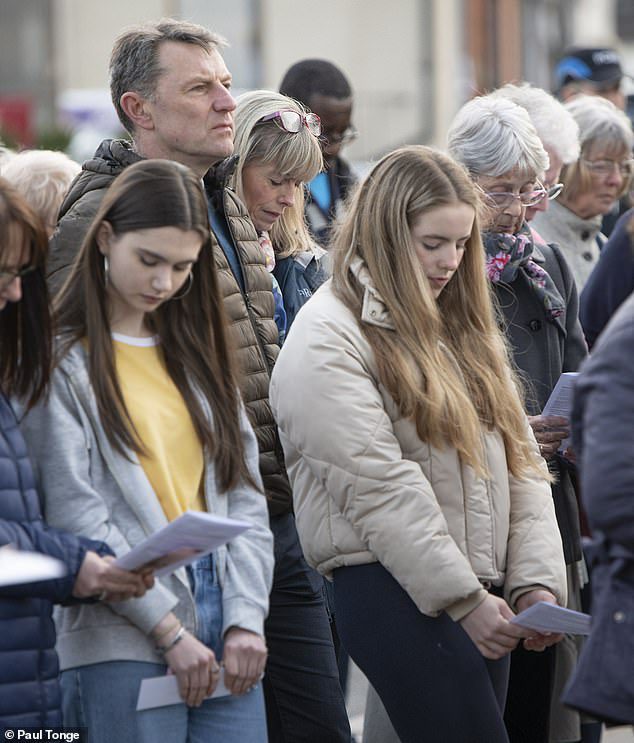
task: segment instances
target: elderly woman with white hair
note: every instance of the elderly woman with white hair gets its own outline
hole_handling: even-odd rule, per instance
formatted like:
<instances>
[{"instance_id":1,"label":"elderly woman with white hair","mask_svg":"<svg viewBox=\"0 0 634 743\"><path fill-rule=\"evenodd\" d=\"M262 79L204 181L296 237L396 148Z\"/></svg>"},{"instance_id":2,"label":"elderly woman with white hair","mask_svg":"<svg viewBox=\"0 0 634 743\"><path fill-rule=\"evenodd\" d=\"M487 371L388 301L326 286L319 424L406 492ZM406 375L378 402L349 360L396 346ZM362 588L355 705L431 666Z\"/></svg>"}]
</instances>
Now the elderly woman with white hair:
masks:
<instances>
[{"instance_id":1,"label":"elderly woman with white hair","mask_svg":"<svg viewBox=\"0 0 634 743\"><path fill-rule=\"evenodd\" d=\"M549 165L541 181L548 194L537 204L526 207L526 221L530 222L538 213L548 209L549 202L555 200L563 189L560 177L563 166L575 163L579 157L580 152L578 124L564 105L543 89L533 86L529 83L524 82L518 85L509 83L494 91L493 95L504 97L525 109L529 115L531 122L535 128L549 159Z\"/></svg>"},{"instance_id":2,"label":"elderly woman with white hair","mask_svg":"<svg viewBox=\"0 0 634 743\"><path fill-rule=\"evenodd\" d=\"M525 83L518 85L508 83L492 94L510 100L526 110L549 157L549 165L542 182L548 194L538 205L526 207L525 221L529 222L538 214L547 210L551 201L557 198L563 188L563 183L558 183L562 167L576 163L580 153L578 124L566 107L545 91ZM539 729L545 725L545 719L535 714L535 710L526 706L526 696L536 699L550 695L550 689L544 685L539 671L541 666L555 661L554 653L537 658L520 647L513 653L505 719L511 741L526 739L527 732L532 732L532 739L540 740ZM574 482L566 466L564 472L555 472L557 479L553 485L556 503L569 503L571 507L567 512L559 508L562 531L567 534L573 533L577 542L578 524ZM567 739L571 713L562 707L557 695L553 700L550 722L552 740ZM551 249L533 228L532 236L542 252L548 253ZM564 679L560 678L555 688L559 691Z\"/></svg>"},{"instance_id":3,"label":"elderly woman with white hair","mask_svg":"<svg viewBox=\"0 0 634 743\"><path fill-rule=\"evenodd\" d=\"M631 123L625 114L608 101L596 96L579 96L565 105L579 126L581 151L579 159L563 168L561 176L564 188L558 200L549 211L537 215L532 225L546 241L559 244L573 272L578 292L582 290L599 257L600 250L606 239L601 232L602 219L629 189L633 170L632 151L634 140Z\"/></svg>"},{"instance_id":4,"label":"elderly woman with white hair","mask_svg":"<svg viewBox=\"0 0 634 743\"><path fill-rule=\"evenodd\" d=\"M578 318L578 298L573 277L561 250L538 239L526 223L526 210L542 203L546 192L541 180L550 167L549 157L526 110L500 95L494 94L470 100L458 113L449 129L448 144L451 154L464 164L483 191L488 214L483 238L487 273L496 296L500 319L512 348L514 361L526 384L525 407L542 453L555 479L552 488L568 569L570 608L578 608L580 589L579 568L582 563L578 510L567 462L558 452L564 439L569 433L569 422L565 418L541 415L543 408L561 372L576 371L587 352ZM556 700L576 656L576 649L567 638L555 648L538 657L520 652L512 659L510 696L523 696L524 716L517 720L519 704L513 705L512 720L507 720L511 741L526 739L527 725L532 732L529 739L535 743L552 740L580 740L579 720L571 720L562 709L551 707L549 698L551 689ZM520 670L514 679L514 663ZM534 701L529 708L526 704L527 697Z\"/></svg>"},{"instance_id":5,"label":"elderly woman with white hair","mask_svg":"<svg viewBox=\"0 0 634 743\"><path fill-rule=\"evenodd\" d=\"M12 155L1 167L0 173L22 194L41 219L50 238L56 228L58 213L65 195L73 180L81 170L80 165L62 152L51 150L29 150Z\"/></svg>"}]
</instances>

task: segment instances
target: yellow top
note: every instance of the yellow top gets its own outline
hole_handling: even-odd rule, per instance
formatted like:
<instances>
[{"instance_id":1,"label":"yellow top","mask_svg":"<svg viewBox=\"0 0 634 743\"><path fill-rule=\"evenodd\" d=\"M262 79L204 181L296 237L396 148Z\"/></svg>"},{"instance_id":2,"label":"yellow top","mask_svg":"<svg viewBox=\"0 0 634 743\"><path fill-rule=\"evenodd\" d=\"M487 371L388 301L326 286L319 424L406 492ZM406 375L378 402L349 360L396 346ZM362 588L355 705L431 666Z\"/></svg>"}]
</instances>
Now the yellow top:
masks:
<instances>
[{"instance_id":1,"label":"yellow top","mask_svg":"<svg viewBox=\"0 0 634 743\"><path fill-rule=\"evenodd\" d=\"M206 510L203 491L204 456L202 446L183 398L167 371L158 349L158 338L135 338L113 333L116 369L126 407L146 452L146 456L139 454L139 461L169 521L175 519L187 510Z\"/></svg>"}]
</instances>

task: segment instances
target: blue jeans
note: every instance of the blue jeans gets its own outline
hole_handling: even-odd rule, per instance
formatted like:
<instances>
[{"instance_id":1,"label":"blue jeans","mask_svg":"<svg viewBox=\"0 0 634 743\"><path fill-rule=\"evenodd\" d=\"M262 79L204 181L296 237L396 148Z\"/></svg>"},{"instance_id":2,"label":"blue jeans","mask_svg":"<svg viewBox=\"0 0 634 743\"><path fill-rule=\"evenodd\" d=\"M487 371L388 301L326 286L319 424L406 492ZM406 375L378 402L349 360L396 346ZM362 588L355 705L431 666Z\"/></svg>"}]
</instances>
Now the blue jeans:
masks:
<instances>
[{"instance_id":1,"label":"blue jeans","mask_svg":"<svg viewBox=\"0 0 634 743\"><path fill-rule=\"evenodd\" d=\"M91 743L153 743L160 741L178 743L267 743L266 722L262 685L258 684L252 691L240 697L232 695L205 701L199 708L190 708L183 704L135 712L141 679L166 674L166 665L132 661L114 661L79 667L62 672L61 677L63 717L65 726L87 727ZM198 624L198 639L212 649L218 658L222 658L222 597L211 557L206 557L187 569L196 604Z\"/></svg>"}]
</instances>

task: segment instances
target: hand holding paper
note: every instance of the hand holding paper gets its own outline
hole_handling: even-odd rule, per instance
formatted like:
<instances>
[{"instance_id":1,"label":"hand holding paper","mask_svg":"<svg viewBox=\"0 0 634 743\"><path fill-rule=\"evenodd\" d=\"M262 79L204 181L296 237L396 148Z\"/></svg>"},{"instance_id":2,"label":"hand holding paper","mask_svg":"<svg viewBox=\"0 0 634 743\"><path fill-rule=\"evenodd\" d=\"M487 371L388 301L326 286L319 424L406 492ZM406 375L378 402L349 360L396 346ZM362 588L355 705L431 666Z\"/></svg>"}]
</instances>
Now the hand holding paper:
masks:
<instances>
[{"instance_id":1,"label":"hand holding paper","mask_svg":"<svg viewBox=\"0 0 634 743\"><path fill-rule=\"evenodd\" d=\"M566 372L562 373L553 390L542 412L542 416L558 416L569 421L572 411L574 386L578 376L578 372ZM561 451L567 449L570 445L570 437L565 437L557 449Z\"/></svg>"}]
</instances>

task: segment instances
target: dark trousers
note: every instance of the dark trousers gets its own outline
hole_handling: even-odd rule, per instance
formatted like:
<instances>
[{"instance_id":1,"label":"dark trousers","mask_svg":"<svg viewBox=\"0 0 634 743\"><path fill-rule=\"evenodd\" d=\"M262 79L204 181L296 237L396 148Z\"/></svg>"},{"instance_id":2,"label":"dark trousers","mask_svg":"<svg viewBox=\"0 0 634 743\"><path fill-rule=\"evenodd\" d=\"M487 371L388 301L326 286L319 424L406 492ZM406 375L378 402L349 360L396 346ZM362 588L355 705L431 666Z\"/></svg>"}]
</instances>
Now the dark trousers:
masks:
<instances>
[{"instance_id":1,"label":"dark trousers","mask_svg":"<svg viewBox=\"0 0 634 743\"><path fill-rule=\"evenodd\" d=\"M504 717L511 743L549 743L550 714L555 668L555 656L556 650L555 645L540 653L525 650L521 644L511 654L510 678Z\"/></svg>"},{"instance_id":2,"label":"dark trousers","mask_svg":"<svg viewBox=\"0 0 634 743\"><path fill-rule=\"evenodd\" d=\"M351 657L364 673L381 698L401 743L509 743L502 716L508 676L508 657L498 661L488 661L479 652L461 626L444 613L434 619L423 615L400 585L379 562L359 566L340 568L334 571L335 603L338 629L342 640Z\"/></svg>"},{"instance_id":3,"label":"dark trousers","mask_svg":"<svg viewBox=\"0 0 634 743\"><path fill-rule=\"evenodd\" d=\"M274 536L275 566L269 616L265 624L265 633L269 654L263 683L266 706L269 743L350 743L351 736L344 698L339 681L337 666L325 604L322 578L305 563L298 538L294 518L291 514L270 517L270 526Z\"/></svg>"}]
</instances>

